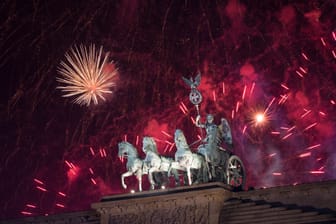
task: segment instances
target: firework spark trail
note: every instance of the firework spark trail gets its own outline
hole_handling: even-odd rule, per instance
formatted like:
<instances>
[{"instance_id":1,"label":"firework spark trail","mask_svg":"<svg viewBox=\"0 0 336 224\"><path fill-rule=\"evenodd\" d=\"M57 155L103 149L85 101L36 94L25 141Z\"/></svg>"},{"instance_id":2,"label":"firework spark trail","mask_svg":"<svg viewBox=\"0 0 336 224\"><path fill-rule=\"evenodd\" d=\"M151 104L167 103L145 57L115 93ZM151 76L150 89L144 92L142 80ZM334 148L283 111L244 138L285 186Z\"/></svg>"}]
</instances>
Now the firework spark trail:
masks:
<instances>
[{"instance_id":1,"label":"firework spark trail","mask_svg":"<svg viewBox=\"0 0 336 224\"><path fill-rule=\"evenodd\" d=\"M302 158L311 156L311 152L307 152L309 153L303 153L298 156L298 157Z\"/></svg>"},{"instance_id":2,"label":"firework spark trail","mask_svg":"<svg viewBox=\"0 0 336 224\"><path fill-rule=\"evenodd\" d=\"M188 110L184 103L182 102L181 101L179 107L182 112L186 115L187 115L188 111Z\"/></svg>"},{"instance_id":3,"label":"firework spark trail","mask_svg":"<svg viewBox=\"0 0 336 224\"><path fill-rule=\"evenodd\" d=\"M272 105L276 98L274 96L272 99L265 110L263 114L264 114L265 117L269 109Z\"/></svg>"},{"instance_id":4,"label":"firework spark trail","mask_svg":"<svg viewBox=\"0 0 336 224\"><path fill-rule=\"evenodd\" d=\"M296 73L298 75L302 78L304 78L303 74L301 74L301 72L297 70Z\"/></svg>"},{"instance_id":5,"label":"firework spark trail","mask_svg":"<svg viewBox=\"0 0 336 224\"><path fill-rule=\"evenodd\" d=\"M310 112L311 114L311 110L307 110L307 111L299 117L303 118L309 114Z\"/></svg>"},{"instance_id":6,"label":"firework spark trail","mask_svg":"<svg viewBox=\"0 0 336 224\"><path fill-rule=\"evenodd\" d=\"M92 147L90 147L90 152L92 156L95 156L95 153Z\"/></svg>"},{"instance_id":7,"label":"firework spark trail","mask_svg":"<svg viewBox=\"0 0 336 224\"><path fill-rule=\"evenodd\" d=\"M321 146L321 144L315 144L317 145L313 145L306 148L308 150L317 148Z\"/></svg>"},{"instance_id":8,"label":"firework spark trail","mask_svg":"<svg viewBox=\"0 0 336 224\"><path fill-rule=\"evenodd\" d=\"M248 86L244 85L244 88L242 96L242 101L244 101L247 87Z\"/></svg>"},{"instance_id":9,"label":"firework spark trail","mask_svg":"<svg viewBox=\"0 0 336 224\"><path fill-rule=\"evenodd\" d=\"M253 82L253 83L250 90L249 97L251 98L252 95L255 87L255 82Z\"/></svg>"},{"instance_id":10,"label":"firework spark trail","mask_svg":"<svg viewBox=\"0 0 336 224\"><path fill-rule=\"evenodd\" d=\"M310 125L303 129L305 130L302 131L306 131L312 128L317 125L317 122L314 123Z\"/></svg>"},{"instance_id":11,"label":"firework spark trail","mask_svg":"<svg viewBox=\"0 0 336 224\"><path fill-rule=\"evenodd\" d=\"M306 54L302 52L301 54L304 58L305 60L309 61L309 59Z\"/></svg>"},{"instance_id":12,"label":"firework spark trail","mask_svg":"<svg viewBox=\"0 0 336 224\"><path fill-rule=\"evenodd\" d=\"M57 71L63 76L55 78L60 84L64 84L66 86L59 86L58 89L59 89L66 94L62 97L75 97L73 101L80 105L90 106L92 102L96 105L101 101L105 101L107 96L112 93L111 88L116 85L114 80L117 74L117 70L113 67L112 71L107 71L106 67L108 66L107 60L109 55L107 52L102 59L103 49L101 46L98 52L93 44L88 49L82 45L80 47L74 46L69 52L65 54L66 61L62 61Z\"/></svg>"}]
</instances>

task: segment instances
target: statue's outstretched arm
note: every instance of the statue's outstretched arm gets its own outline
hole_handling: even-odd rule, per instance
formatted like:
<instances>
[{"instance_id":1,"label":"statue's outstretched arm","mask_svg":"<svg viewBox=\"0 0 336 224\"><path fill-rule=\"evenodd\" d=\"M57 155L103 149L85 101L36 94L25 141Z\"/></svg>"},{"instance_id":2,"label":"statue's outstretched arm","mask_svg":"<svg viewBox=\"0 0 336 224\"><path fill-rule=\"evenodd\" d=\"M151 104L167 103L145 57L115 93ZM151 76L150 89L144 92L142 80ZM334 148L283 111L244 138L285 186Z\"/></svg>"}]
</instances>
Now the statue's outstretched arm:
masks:
<instances>
[{"instance_id":1,"label":"statue's outstretched arm","mask_svg":"<svg viewBox=\"0 0 336 224\"><path fill-rule=\"evenodd\" d=\"M205 125L200 122L200 115L197 115L195 122L195 124L196 126L201 128L205 128Z\"/></svg>"}]
</instances>

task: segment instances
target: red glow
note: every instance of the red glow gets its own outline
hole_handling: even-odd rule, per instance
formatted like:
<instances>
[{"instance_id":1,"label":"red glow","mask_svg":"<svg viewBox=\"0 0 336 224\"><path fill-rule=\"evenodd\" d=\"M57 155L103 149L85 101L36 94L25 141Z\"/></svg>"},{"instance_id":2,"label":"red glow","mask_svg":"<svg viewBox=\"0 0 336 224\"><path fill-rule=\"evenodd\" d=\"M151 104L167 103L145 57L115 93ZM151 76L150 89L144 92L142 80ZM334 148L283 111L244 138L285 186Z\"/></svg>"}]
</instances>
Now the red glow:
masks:
<instances>
[{"instance_id":1,"label":"red glow","mask_svg":"<svg viewBox=\"0 0 336 224\"><path fill-rule=\"evenodd\" d=\"M125 134L124 137L124 141L127 142L127 134Z\"/></svg>"},{"instance_id":2,"label":"red glow","mask_svg":"<svg viewBox=\"0 0 336 224\"><path fill-rule=\"evenodd\" d=\"M333 30L332 35L334 40L336 41L336 32L334 31Z\"/></svg>"},{"instance_id":3,"label":"red glow","mask_svg":"<svg viewBox=\"0 0 336 224\"><path fill-rule=\"evenodd\" d=\"M214 89L212 92L213 97L213 101L216 102L216 93Z\"/></svg>"},{"instance_id":4,"label":"red glow","mask_svg":"<svg viewBox=\"0 0 336 224\"><path fill-rule=\"evenodd\" d=\"M225 85L223 81L222 86L222 93L225 94Z\"/></svg>"},{"instance_id":5,"label":"red glow","mask_svg":"<svg viewBox=\"0 0 336 224\"><path fill-rule=\"evenodd\" d=\"M273 153L268 156L271 157L272 157L276 155L278 153Z\"/></svg>"},{"instance_id":6,"label":"red glow","mask_svg":"<svg viewBox=\"0 0 336 224\"><path fill-rule=\"evenodd\" d=\"M30 212L25 211L21 211L21 214L26 215L32 215L32 213Z\"/></svg>"},{"instance_id":7,"label":"red glow","mask_svg":"<svg viewBox=\"0 0 336 224\"><path fill-rule=\"evenodd\" d=\"M233 109L231 113L231 118L233 119L235 114Z\"/></svg>"},{"instance_id":8,"label":"red glow","mask_svg":"<svg viewBox=\"0 0 336 224\"><path fill-rule=\"evenodd\" d=\"M336 103L334 100L330 100L331 104L335 105Z\"/></svg>"}]
</instances>

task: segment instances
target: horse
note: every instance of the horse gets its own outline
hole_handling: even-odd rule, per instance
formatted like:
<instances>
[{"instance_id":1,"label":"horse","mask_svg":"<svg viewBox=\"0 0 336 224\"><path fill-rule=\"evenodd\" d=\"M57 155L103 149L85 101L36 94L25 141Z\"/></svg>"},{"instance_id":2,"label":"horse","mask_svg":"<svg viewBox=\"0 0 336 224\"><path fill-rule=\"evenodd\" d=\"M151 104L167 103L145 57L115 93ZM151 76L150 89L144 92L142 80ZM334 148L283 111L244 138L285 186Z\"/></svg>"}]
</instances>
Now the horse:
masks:
<instances>
[{"instance_id":1,"label":"horse","mask_svg":"<svg viewBox=\"0 0 336 224\"><path fill-rule=\"evenodd\" d=\"M121 182L124 189L128 188L124 181L125 177L130 177L128 176L136 175L138 182L139 191L142 191L142 175L143 175L148 173L148 169L144 166L144 162L138 157L138 153L136 148L130 143L125 141L118 143L118 154L119 158L122 158L127 157L127 165L126 163L127 172L126 172L121 175Z\"/></svg>"},{"instance_id":2,"label":"horse","mask_svg":"<svg viewBox=\"0 0 336 224\"><path fill-rule=\"evenodd\" d=\"M149 168L148 173L148 177L151 187L151 189L155 189L155 186L158 185L156 181L154 181L154 177L153 174L157 172L164 174L169 178L169 177L171 173L174 177L175 181L175 185L178 186L180 185L180 182L177 169L180 167L173 165L174 160L171 158L158 155L157 146L153 138L151 137L147 137L147 136L143 138L143 151L146 155L146 159L145 157L144 162Z\"/></svg>"},{"instance_id":3,"label":"horse","mask_svg":"<svg viewBox=\"0 0 336 224\"><path fill-rule=\"evenodd\" d=\"M188 184L191 185L192 183L192 177L191 170L197 170L197 176L196 183L197 181L204 182L208 182L209 172L209 170L204 157L201 155L197 153L193 153L190 149L188 145L185 137L183 133L180 129L177 129L174 135L174 139L177 150L175 154L175 160L179 165L180 166L185 168L187 172L188 180Z\"/></svg>"}]
</instances>

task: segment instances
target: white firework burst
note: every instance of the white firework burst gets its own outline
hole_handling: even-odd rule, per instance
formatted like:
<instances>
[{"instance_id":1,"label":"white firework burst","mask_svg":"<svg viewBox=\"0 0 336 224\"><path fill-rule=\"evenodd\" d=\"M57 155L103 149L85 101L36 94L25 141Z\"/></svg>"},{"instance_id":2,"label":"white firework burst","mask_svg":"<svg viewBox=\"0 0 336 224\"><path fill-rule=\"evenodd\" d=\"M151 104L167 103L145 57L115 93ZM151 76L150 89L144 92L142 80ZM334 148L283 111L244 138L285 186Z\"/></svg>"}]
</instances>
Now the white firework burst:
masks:
<instances>
[{"instance_id":1,"label":"white firework burst","mask_svg":"<svg viewBox=\"0 0 336 224\"><path fill-rule=\"evenodd\" d=\"M91 44L88 49L81 44L79 48L75 46L68 51L65 55L66 60L61 62L58 71L63 77L57 77L58 82L65 85L56 87L64 93L63 97L74 97L73 103L74 102L80 105L90 106L92 102L96 105L101 101L105 101L107 95L112 94L111 88L115 85L115 78L117 74L117 70L113 63L109 63L107 62L109 54L107 52L104 57L102 56L103 52L102 46L98 51L93 43ZM109 67L113 69L106 69Z\"/></svg>"}]
</instances>

